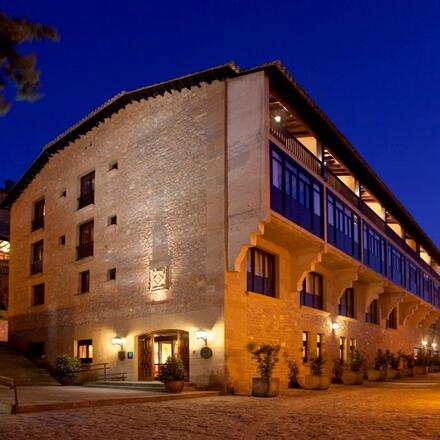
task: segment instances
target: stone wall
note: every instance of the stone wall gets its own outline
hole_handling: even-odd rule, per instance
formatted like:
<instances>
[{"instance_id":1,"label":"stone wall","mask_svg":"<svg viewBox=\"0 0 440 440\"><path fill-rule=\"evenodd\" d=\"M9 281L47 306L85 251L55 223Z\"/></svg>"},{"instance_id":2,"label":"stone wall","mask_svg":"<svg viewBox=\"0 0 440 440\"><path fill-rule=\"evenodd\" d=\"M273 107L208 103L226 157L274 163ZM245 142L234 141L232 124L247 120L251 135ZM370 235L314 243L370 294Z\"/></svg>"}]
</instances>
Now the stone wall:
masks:
<instances>
[{"instance_id":1,"label":"stone wall","mask_svg":"<svg viewBox=\"0 0 440 440\"><path fill-rule=\"evenodd\" d=\"M225 127L225 83L216 82L128 105L53 157L14 204L12 210L11 239L12 243L11 262L10 334L12 339L23 347L29 342L44 341L49 361L62 353L74 354L74 340L92 338L94 347L94 362L110 362L114 369L127 371L132 379L137 378L137 336L156 330L179 329L190 332L191 379L203 384L223 378L224 199ZM94 218L94 256L77 261L78 224ZM79 177L95 169L95 204L78 210ZM44 274L30 276L29 268L31 244L44 238ZM169 290L154 292L149 289L149 269L166 266L169 270ZM32 204L44 195L46 203L45 228L31 233ZM200 358L199 351L203 343L195 339L194 332L200 328L210 331L209 344L214 350L214 357L207 361ZM134 360L117 361L117 348L111 345L111 338L117 335L126 337L126 351L135 351ZM43 306L32 307L32 286L42 282L46 284L46 300ZM89 293L79 295L79 272L90 269L91 285ZM117 280L107 280L107 270L117 268ZM117 215L117 225L108 226L108 216ZM118 161L118 169L109 170L112 161ZM61 246L59 239L64 234L67 243Z\"/></svg>"}]
</instances>

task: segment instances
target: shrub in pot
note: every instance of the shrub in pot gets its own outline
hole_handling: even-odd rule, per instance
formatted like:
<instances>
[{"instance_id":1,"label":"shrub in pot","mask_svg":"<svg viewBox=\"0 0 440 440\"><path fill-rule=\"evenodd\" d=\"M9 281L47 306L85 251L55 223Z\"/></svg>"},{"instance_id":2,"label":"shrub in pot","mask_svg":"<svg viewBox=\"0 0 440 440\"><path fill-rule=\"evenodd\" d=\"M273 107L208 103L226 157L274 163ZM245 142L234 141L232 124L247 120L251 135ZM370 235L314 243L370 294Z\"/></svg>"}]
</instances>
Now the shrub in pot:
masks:
<instances>
[{"instance_id":1,"label":"shrub in pot","mask_svg":"<svg viewBox=\"0 0 440 440\"><path fill-rule=\"evenodd\" d=\"M414 365L415 363L414 369L414 373L417 375L423 375L427 374L427 367L428 361L427 357L424 352L418 352L415 358Z\"/></svg>"},{"instance_id":2,"label":"shrub in pot","mask_svg":"<svg viewBox=\"0 0 440 440\"><path fill-rule=\"evenodd\" d=\"M359 350L354 350L347 363L344 369L342 376L342 382L346 385L363 385L363 373L364 359Z\"/></svg>"},{"instance_id":3,"label":"shrub in pot","mask_svg":"<svg viewBox=\"0 0 440 440\"><path fill-rule=\"evenodd\" d=\"M386 378L389 379L393 379L397 377L398 377L399 373L400 360L400 356L395 354L388 351L387 350L386 356L387 354L387 361L389 368L387 369Z\"/></svg>"},{"instance_id":4,"label":"shrub in pot","mask_svg":"<svg viewBox=\"0 0 440 440\"><path fill-rule=\"evenodd\" d=\"M289 388L300 388L300 385L298 381L299 370L299 366L296 362L292 360L288 360L287 364L289 369Z\"/></svg>"},{"instance_id":5,"label":"shrub in pot","mask_svg":"<svg viewBox=\"0 0 440 440\"><path fill-rule=\"evenodd\" d=\"M338 359L334 359L332 373L332 383L336 383L338 384L342 383L342 377L344 370L344 366L343 362L340 359L336 358Z\"/></svg>"},{"instance_id":6,"label":"shrub in pot","mask_svg":"<svg viewBox=\"0 0 440 440\"><path fill-rule=\"evenodd\" d=\"M184 385L184 366L182 361L179 357L173 356L169 356L164 364L160 366L159 371L159 381L163 382L165 386L165 391L172 393L179 393L183 391Z\"/></svg>"},{"instance_id":7,"label":"shrub in pot","mask_svg":"<svg viewBox=\"0 0 440 440\"><path fill-rule=\"evenodd\" d=\"M250 342L247 346L248 351L251 353L253 359L257 361L257 369L261 377L252 379L252 395L256 397L272 397L279 394L279 378L272 378L273 369L279 360L278 355L280 348L279 344L274 346L266 344L257 347L254 343Z\"/></svg>"},{"instance_id":8,"label":"shrub in pot","mask_svg":"<svg viewBox=\"0 0 440 440\"><path fill-rule=\"evenodd\" d=\"M73 358L65 354L56 358L55 367L55 372L56 376L62 385L70 385L74 383L75 379L78 375L80 370L81 364L80 360L77 358Z\"/></svg>"},{"instance_id":9,"label":"shrub in pot","mask_svg":"<svg viewBox=\"0 0 440 440\"><path fill-rule=\"evenodd\" d=\"M304 388L314 390L325 390L329 388L330 383L330 379L328 375L324 375L324 367L325 361L322 357L318 357L310 360L310 365L311 375L306 375L305 378Z\"/></svg>"},{"instance_id":10,"label":"shrub in pot","mask_svg":"<svg viewBox=\"0 0 440 440\"><path fill-rule=\"evenodd\" d=\"M381 381L385 380L386 376L387 366L388 368L388 362L386 354L380 349L378 349L376 356L374 360L373 368L368 370L368 380L373 381Z\"/></svg>"}]
</instances>

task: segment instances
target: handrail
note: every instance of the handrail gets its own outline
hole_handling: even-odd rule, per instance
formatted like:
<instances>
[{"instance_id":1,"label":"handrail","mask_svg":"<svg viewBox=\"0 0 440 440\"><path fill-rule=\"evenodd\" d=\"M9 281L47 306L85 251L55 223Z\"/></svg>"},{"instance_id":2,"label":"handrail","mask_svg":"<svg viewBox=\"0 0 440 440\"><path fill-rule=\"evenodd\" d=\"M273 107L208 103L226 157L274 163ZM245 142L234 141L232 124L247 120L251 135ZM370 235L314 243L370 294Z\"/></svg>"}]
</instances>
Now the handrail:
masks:
<instances>
[{"instance_id":1,"label":"handrail","mask_svg":"<svg viewBox=\"0 0 440 440\"><path fill-rule=\"evenodd\" d=\"M16 383L14 378L10 378L5 376L0 376L0 386L6 387L7 388L13 390L14 396L14 405L12 410L13 414L18 412L18 400Z\"/></svg>"},{"instance_id":2,"label":"handrail","mask_svg":"<svg viewBox=\"0 0 440 440\"><path fill-rule=\"evenodd\" d=\"M98 376L97 380L103 380L119 378L122 380L126 380L127 372L120 372L110 373L107 371L111 369L108 363L96 363L94 364L85 364L81 365L79 372L82 373L87 373L93 371L102 371L104 372L102 376Z\"/></svg>"}]
</instances>

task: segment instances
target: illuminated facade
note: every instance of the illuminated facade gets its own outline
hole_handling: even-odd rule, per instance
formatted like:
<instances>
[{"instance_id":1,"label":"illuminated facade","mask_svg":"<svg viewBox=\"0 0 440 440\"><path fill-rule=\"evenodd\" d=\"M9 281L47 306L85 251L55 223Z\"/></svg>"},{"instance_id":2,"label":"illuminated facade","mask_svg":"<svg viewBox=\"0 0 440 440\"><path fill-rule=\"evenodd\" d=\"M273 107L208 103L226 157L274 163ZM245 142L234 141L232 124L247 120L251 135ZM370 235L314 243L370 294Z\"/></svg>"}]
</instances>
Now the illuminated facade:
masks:
<instances>
[{"instance_id":1,"label":"illuminated facade","mask_svg":"<svg viewBox=\"0 0 440 440\"><path fill-rule=\"evenodd\" d=\"M356 151L278 62L243 71L230 64L117 96L47 146L3 204L11 208L12 224L10 339L24 350L44 351L51 361L62 352L78 356L85 362L109 362L114 371L126 371L131 379L152 380L168 355L179 354L185 363L187 379L202 385L219 385L247 392L256 369L245 348L248 342L281 344L284 357L301 362L302 375L310 358L321 354L330 362L337 357L345 361L356 347L371 358L378 348L412 352L426 339L428 349L436 351L440 310L439 250ZM287 388L287 364L281 360L274 373Z\"/></svg>"}]
</instances>

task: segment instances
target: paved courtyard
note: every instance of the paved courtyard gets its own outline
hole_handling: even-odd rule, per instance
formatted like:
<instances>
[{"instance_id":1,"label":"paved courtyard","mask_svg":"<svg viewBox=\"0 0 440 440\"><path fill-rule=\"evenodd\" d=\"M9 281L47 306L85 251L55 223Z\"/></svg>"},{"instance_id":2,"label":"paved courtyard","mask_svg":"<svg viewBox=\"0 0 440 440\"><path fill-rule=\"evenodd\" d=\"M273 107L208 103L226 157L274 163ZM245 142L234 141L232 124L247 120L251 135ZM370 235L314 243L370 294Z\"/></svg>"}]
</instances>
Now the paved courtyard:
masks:
<instances>
[{"instance_id":1,"label":"paved courtyard","mask_svg":"<svg viewBox=\"0 0 440 440\"><path fill-rule=\"evenodd\" d=\"M286 395L270 399L262 399L240 396L224 396L176 401L110 406L25 414L0 416L0 439L76 439L81 438L106 439L242 439L429 439L440 439L440 377L433 378L403 383L389 383L356 387L333 386L328 392L293 390Z\"/></svg>"}]
</instances>

